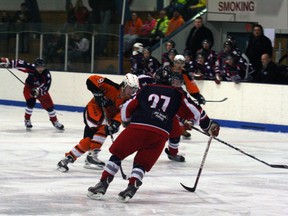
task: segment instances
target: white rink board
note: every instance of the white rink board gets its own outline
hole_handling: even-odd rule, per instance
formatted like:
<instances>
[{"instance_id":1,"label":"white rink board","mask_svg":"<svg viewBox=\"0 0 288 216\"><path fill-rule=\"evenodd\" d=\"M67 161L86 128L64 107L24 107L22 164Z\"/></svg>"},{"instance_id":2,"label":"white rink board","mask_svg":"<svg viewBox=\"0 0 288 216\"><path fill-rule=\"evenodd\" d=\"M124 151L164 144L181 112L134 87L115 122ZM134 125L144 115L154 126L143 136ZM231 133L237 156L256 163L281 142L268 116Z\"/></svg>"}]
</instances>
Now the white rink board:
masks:
<instances>
[{"instance_id":1,"label":"white rink board","mask_svg":"<svg viewBox=\"0 0 288 216\"><path fill-rule=\"evenodd\" d=\"M228 97L227 101L220 103L207 103L204 108L210 116L216 119L267 124L288 125L288 86L284 85L274 85L247 83L235 84L231 82L223 82L218 86L212 81L196 81L202 93L207 100L219 100ZM86 79L93 74L81 73L52 72L52 84L50 92L55 104L82 107L84 107L91 98L91 94L86 87ZM0 100L24 101L23 94L23 86L10 72L5 69L0 69ZM105 76L120 84L123 76L117 75L103 75L101 76ZM12 70L15 74L24 81L27 75L16 70Z\"/></svg>"}]
</instances>

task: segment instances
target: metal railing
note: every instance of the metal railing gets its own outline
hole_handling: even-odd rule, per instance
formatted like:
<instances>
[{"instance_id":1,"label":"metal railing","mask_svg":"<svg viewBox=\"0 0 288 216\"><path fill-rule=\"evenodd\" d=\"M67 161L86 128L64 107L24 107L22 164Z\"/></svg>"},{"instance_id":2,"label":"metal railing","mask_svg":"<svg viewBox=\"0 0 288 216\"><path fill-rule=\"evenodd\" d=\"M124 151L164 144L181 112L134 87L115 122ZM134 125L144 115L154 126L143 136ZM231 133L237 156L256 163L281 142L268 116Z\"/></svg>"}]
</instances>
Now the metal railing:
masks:
<instances>
[{"instance_id":1,"label":"metal railing","mask_svg":"<svg viewBox=\"0 0 288 216\"><path fill-rule=\"evenodd\" d=\"M31 62L37 57L41 57L45 59L52 70L79 72L118 73L119 69L118 67L119 63L118 61L119 55L118 44L119 40L118 25L112 25L105 28L109 31L101 32L102 25L86 25L81 28L77 28L69 26L57 25L52 26L43 24L42 25L34 24L17 25L17 24L0 23L0 45L1 55L13 59L22 59ZM76 53L78 52L75 48L76 42L79 43L78 37L85 37L89 42L89 51Z\"/></svg>"}]
</instances>

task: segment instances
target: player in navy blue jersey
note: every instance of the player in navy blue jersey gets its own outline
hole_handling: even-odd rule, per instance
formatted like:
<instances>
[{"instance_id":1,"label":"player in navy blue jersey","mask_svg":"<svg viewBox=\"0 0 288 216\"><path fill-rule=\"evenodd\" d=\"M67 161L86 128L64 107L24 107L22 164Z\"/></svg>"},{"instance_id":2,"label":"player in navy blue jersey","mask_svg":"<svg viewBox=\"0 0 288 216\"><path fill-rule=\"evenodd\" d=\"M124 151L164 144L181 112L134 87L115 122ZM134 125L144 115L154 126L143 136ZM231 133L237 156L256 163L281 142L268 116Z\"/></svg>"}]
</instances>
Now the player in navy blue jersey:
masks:
<instances>
[{"instance_id":1,"label":"player in navy blue jersey","mask_svg":"<svg viewBox=\"0 0 288 216\"><path fill-rule=\"evenodd\" d=\"M119 193L118 200L122 202L126 202L133 197L138 189L142 184L142 180L146 172L150 171L162 152L166 142L172 129L172 124L175 114L184 119L190 120L199 125L205 132L211 136L218 136L220 126L208 117L203 109L192 101L183 90L178 87L182 85L182 77L180 73L173 72L166 67L156 72L156 84L148 84L141 89L132 99L123 104L121 111L121 119L127 126L112 144L109 150L112 154L102 173L100 180L95 186L88 189L88 197L95 199L101 199L106 192L109 185L120 168L122 160L131 154L135 153L131 175L127 188Z\"/></svg>"},{"instance_id":2,"label":"player in navy blue jersey","mask_svg":"<svg viewBox=\"0 0 288 216\"><path fill-rule=\"evenodd\" d=\"M30 130L32 128L31 117L36 103L36 99L40 101L41 106L47 111L50 119L50 120L56 129L63 130L65 126L61 124L58 120L54 108L54 104L50 95L49 91L51 84L51 76L50 72L46 67L45 61L41 58L36 59L33 64L27 62L23 60L16 59L11 61L7 58L1 58L1 63L6 62L6 68L14 68L19 70L28 74L28 76L25 81L24 90L24 95L26 102L26 107L25 111L24 120L26 128Z\"/></svg>"}]
</instances>

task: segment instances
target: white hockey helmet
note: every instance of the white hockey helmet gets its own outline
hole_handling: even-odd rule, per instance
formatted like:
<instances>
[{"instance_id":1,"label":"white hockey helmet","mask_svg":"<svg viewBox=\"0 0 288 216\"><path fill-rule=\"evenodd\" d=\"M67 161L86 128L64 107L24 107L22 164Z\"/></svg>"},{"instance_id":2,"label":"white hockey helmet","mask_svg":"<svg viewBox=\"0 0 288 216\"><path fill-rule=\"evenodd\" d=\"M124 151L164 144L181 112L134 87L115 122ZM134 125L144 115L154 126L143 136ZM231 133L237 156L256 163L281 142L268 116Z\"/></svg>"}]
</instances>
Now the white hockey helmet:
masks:
<instances>
[{"instance_id":1,"label":"white hockey helmet","mask_svg":"<svg viewBox=\"0 0 288 216\"><path fill-rule=\"evenodd\" d=\"M134 89L134 94L139 88L139 81L137 76L131 73L127 73L124 78L122 84L123 82L123 88L126 88L128 86Z\"/></svg>"},{"instance_id":2,"label":"white hockey helmet","mask_svg":"<svg viewBox=\"0 0 288 216\"><path fill-rule=\"evenodd\" d=\"M182 55L176 55L174 58L174 62L180 63L184 63L185 61L185 57Z\"/></svg>"},{"instance_id":3,"label":"white hockey helmet","mask_svg":"<svg viewBox=\"0 0 288 216\"><path fill-rule=\"evenodd\" d=\"M143 53L143 44L138 42L134 44L133 47L133 55L137 55L139 53Z\"/></svg>"}]
</instances>

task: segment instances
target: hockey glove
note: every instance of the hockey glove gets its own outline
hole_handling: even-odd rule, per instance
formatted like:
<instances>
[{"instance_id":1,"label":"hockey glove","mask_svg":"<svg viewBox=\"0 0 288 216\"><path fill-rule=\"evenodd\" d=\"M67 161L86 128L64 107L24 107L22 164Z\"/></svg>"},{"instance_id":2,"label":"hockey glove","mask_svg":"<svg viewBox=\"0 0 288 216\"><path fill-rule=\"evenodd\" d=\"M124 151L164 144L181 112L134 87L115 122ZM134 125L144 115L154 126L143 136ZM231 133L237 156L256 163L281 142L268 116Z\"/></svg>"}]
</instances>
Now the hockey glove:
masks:
<instances>
[{"instance_id":1,"label":"hockey glove","mask_svg":"<svg viewBox=\"0 0 288 216\"><path fill-rule=\"evenodd\" d=\"M240 76L238 75L233 76L231 77L231 81L235 83L235 84L239 84L241 81L242 80Z\"/></svg>"},{"instance_id":2,"label":"hockey glove","mask_svg":"<svg viewBox=\"0 0 288 216\"><path fill-rule=\"evenodd\" d=\"M108 125L105 127L105 131L107 135L111 135L118 132L119 130L119 126L120 128L121 123L115 120L112 120L110 125Z\"/></svg>"},{"instance_id":3,"label":"hockey glove","mask_svg":"<svg viewBox=\"0 0 288 216\"><path fill-rule=\"evenodd\" d=\"M33 88L31 91L31 93L32 97L37 98L38 96L42 96L48 93L42 88L38 88L40 87L36 88Z\"/></svg>"},{"instance_id":4,"label":"hockey glove","mask_svg":"<svg viewBox=\"0 0 288 216\"><path fill-rule=\"evenodd\" d=\"M206 101L204 97L199 93L194 93L196 94L192 94L192 98L193 96L197 101L199 105L203 104L204 106L206 103Z\"/></svg>"},{"instance_id":5,"label":"hockey glove","mask_svg":"<svg viewBox=\"0 0 288 216\"><path fill-rule=\"evenodd\" d=\"M217 137L219 133L220 127L220 125L216 122L211 120L210 124L208 129L205 130L205 132L209 134L209 135L213 137Z\"/></svg>"},{"instance_id":6,"label":"hockey glove","mask_svg":"<svg viewBox=\"0 0 288 216\"><path fill-rule=\"evenodd\" d=\"M40 92L39 93L39 88L33 88L31 91L31 96L35 98L37 98L38 97Z\"/></svg>"},{"instance_id":7,"label":"hockey glove","mask_svg":"<svg viewBox=\"0 0 288 216\"><path fill-rule=\"evenodd\" d=\"M105 108L112 104L110 100L105 98L104 93L99 91L100 92L95 92L93 93L94 97L95 100L100 107L104 107Z\"/></svg>"},{"instance_id":8,"label":"hockey glove","mask_svg":"<svg viewBox=\"0 0 288 216\"><path fill-rule=\"evenodd\" d=\"M0 67L2 68L6 68L10 67L10 62L8 58L2 57L0 59Z\"/></svg>"},{"instance_id":9,"label":"hockey glove","mask_svg":"<svg viewBox=\"0 0 288 216\"><path fill-rule=\"evenodd\" d=\"M216 84L221 84L222 78L220 74L218 73L216 73L215 78L215 80L214 80Z\"/></svg>"},{"instance_id":10,"label":"hockey glove","mask_svg":"<svg viewBox=\"0 0 288 216\"><path fill-rule=\"evenodd\" d=\"M183 123L185 130L191 130L194 125L194 122L191 120L185 120L181 123Z\"/></svg>"}]
</instances>

